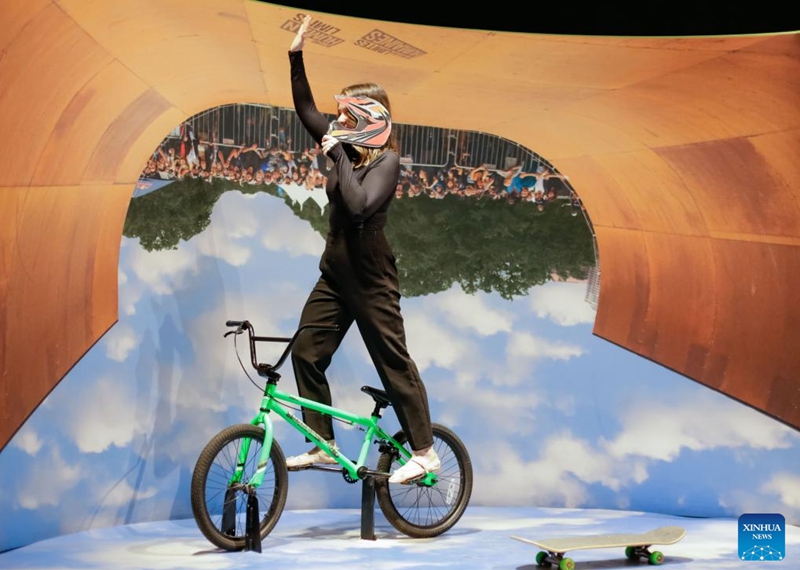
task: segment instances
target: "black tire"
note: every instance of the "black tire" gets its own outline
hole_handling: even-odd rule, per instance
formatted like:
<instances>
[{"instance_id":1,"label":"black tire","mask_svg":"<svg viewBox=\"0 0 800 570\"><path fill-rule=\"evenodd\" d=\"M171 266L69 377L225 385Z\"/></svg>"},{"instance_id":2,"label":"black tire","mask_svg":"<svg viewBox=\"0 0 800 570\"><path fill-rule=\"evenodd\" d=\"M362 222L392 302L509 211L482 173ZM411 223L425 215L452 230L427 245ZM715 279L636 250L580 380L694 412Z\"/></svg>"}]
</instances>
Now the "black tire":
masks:
<instances>
[{"instance_id":1,"label":"black tire","mask_svg":"<svg viewBox=\"0 0 800 570\"><path fill-rule=\"evenodd\" d=\"M242 551L246 545L246 521L248 494L244 489L229 488L229 483L237 465L239 449L246 440L251 441L246 459L242 481L246 483L256 471L265 433L262 427L245 424L229 426L216 435L201 452L193 473L191 487L191 501L194 518L201 532L212 544L226 551ZM277 523L284 509L288 490L288 474L284 454L277 441L273 440L262 485L256 489L260 522L260 534L262 539L268 535ZM223 504L229 505L225 518L225 530L223 530Z\"/></svg>"},{"instance_id":2,"label":"black tire","mask_svg":"<svg viewBox=\"0 0 800 570\"><path fill-rule=\"evenodd\" d=\"M446 532L456 524L463 514L470 500L473 482L473 475L471 461L466 447L457 435L447 427L433 423L434 448L441 460L441 468L437 473L438 483L431 487L420 484L389 484L386 478L375 478L376 496L380 508L389 523L400 532L414 538L431 538ZM400 466L394 453L384 451L377 462L377 471L391 472ZM405 445L407 441L405 433L401 431L394 436L397 441Z\"/></svg>"}]
</instances>

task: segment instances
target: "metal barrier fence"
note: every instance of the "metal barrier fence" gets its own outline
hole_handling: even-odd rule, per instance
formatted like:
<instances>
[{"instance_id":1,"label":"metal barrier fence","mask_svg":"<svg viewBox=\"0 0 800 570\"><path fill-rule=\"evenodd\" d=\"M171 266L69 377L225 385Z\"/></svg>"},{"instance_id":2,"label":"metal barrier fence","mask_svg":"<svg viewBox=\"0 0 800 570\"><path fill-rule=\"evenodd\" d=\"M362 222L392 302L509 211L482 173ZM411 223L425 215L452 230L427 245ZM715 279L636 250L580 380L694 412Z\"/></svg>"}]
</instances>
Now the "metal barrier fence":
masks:
<instances>
[{"instance_id":1,"label":"metal barrier fence","mask_svg":"<svg viewBox=\"0 0 800 570\"><path fill-rule=\"evenodd\" d=\"M522 165L524 171L535 172L541 165L556 171L546 160L521 145L498 136L484 133L415 125L395 124L394 128L404 163L419 166L442 167L454 166L473 168L484 165L493 170L506 170ZM294 110L254 104L233 104L211 108L187 120L200 141L215 142L222 147L249 147L254 143L262 150L278 148L292 152L301 152L316 145L299 120ZM173 139L179 137L179 127L168 137ZM325 114L331 121L336 117Z\"/></svg>"}]
</instances>

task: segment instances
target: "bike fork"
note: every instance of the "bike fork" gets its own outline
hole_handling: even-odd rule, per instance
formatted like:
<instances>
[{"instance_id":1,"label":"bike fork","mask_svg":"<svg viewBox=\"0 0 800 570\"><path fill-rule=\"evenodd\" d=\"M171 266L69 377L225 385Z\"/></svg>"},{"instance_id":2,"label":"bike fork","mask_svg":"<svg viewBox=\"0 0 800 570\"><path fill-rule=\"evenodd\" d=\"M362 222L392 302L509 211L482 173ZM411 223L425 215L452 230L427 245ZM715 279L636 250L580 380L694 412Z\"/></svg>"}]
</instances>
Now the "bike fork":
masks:
<instances>
[{"instance_id":1,"label":"bike fork","mask_svg":"<svg viewBox=\"0 0 800 570\"><path fill-rule=\"evenodd\" d=\"M248 486L256 488L262 484L269 459L274 436L274 431L272 422L269 416L262 412L258 417L253 420L253 425L263 425L265 432L263 444L258 461L257 470L248 482ZM237 466L237 472L244 468L244 461L247 455L247 449L243 449L240 453L239 458L239 463ZM244 447L249 448L249 442L246 442Z\"/></svg>"}]
</instances>

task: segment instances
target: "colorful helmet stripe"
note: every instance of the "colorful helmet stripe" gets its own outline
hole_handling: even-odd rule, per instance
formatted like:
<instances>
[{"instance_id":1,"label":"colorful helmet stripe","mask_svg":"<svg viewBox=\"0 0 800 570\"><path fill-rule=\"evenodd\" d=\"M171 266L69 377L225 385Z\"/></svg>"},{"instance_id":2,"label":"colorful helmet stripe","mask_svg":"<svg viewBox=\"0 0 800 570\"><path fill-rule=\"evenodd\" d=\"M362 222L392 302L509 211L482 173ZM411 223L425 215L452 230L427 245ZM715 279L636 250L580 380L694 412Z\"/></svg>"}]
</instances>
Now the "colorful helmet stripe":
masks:
<instances>
[{"instance_id":1,"label":"colorful helmet stripe","mask_svg":"<svg viewBox=\"0 0 800 570\"><path fill-rule=\"evenodd\" d=\"M371 148L379 148L385 145L389 138L391 131L391 118L387 108L377 101L369 97L336 95L337 104L344 105L347 110L356 121L355 127L351 129L347 128L337 121L333 121L329 128L328 134L343 142Z\"/></svg>"}]
</instances>

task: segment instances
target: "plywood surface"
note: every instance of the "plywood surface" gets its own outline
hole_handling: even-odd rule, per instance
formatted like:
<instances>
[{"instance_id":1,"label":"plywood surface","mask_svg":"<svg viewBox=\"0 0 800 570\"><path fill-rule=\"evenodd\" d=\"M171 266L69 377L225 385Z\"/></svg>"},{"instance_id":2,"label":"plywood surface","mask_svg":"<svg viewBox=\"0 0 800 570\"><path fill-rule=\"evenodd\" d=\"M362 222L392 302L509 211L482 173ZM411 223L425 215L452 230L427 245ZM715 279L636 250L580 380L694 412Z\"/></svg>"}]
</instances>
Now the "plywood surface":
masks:
<instances>
[{"instance_id":1,"label":"plywood surface","mask_svg":"<svg viewBox=\"0 0 800 570\"><path fill-rule=\"evenodd\" d=\"M800 409L795 381L800 374L797 347L800 299L791 289L800 274L800 160L800 34L705 38L607 38L435 28L315 13L314 36L306 48L309 77L321 108L346 84L367 79L382 82L391 94L396 121L479 131L508 138L547 158L566 175L583 200L597 232L602 275L595 334L751 405L795 427L800 427ZM0 234L2 238L0 328L4 389L0 397L0 448L4 445L44 396L117 319L116 265L121 229L134 181L154 146L182 119L216 105L241 101L290 107L287 51L299 13L293 8L246 0L9 0L0 5ZM15 335L32 316L51 324L48 335L37 342Z\"/></svg>"}]
</instances>

